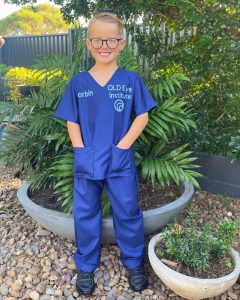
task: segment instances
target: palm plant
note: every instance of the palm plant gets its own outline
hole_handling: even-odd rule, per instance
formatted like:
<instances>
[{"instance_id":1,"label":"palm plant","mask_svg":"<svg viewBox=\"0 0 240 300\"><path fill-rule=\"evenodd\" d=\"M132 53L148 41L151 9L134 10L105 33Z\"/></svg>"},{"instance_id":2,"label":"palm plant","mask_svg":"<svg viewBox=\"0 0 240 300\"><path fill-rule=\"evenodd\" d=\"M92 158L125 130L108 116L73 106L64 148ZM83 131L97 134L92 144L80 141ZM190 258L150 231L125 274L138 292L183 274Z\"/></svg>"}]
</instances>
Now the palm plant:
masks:
<instances>
[{"instance_id":1,"label":"palm plant","mask_svg":"<svg viewBox=\"0 0 240 300\"><path fill-rule=\"evenodd\" d=\"M64 194L64 199L67 200L62 203L63 211L70 212L71 208L71 192L73 183L72 170L73 153L67 130L66 122L53 117L52 113L56 108L59 101L63 93L68 80L79 71L80 61L84 54L85 49L83 41L85 37L85 31L80 28L76 33L75 38L75 46L73 54L73 63L70 64L66 56L61 58L57 55L53 55L40 59L35 65L36 71L43 81L39 94L33 92L31 96L22 99L19 104L7 102L0 103L0 109L1 113L0 122L7 116L9 117L8 125L6 129L6 135L0 146L1 151L0 156L1 161L7 166L18 162L21 172L25 173L31 166L33 170L31 176L31 192L47 187L54 188L57 194L62 193L63 190L61 183L68 184L68 190ZM17 117L18 121L17 127L10 126L13 122L13 117ZM57 199L61 202L63 194Z\"/></svg>"},{"instance_id":2,"label":"palm plant","mask_svg":"<svg viewBox=\"0 0 240 300\"><path fill-rule=\"evenodd\" d=\"M190 163L198 158L194 157L187 157L193 152L189 151L184 151L188 144L181 145L170 152L167 146L177 135L179 131L189 131L190 127L197 127L192 119L194 116L193 109L188 102L178 98L175 89L181 89L180 81L189 81L188 77L181 73L175 73L170 76L157 76L154 73L149 81L149 88L151 92L158 104L157 109L152 112L149 122L144 132L139 138L139 143L136 144L138 164L142 165L142 174L143 178L150 179L152 182L159 181L162 186L169 185L172 181L179 185L181 184L181 179L185 179L193 184L198 189L199 185L195 178L204 176L195 170L191 170L200 166Z\"/></svg>"},{"instance_id":3,"label":"palm plant","mask_svg":"<svg viewBox=\"0 0 240 300\"><path fill-rule=\"evenodd\" d=\"M39 93L32 92L31 96L23 99L19 104L6 102L0 103L0 109L1 113L0 122L8 115L9 120L5 138L0 144L0 159L7 165L18 163L23 173L32 167L30 191L33 192L46 187L53 188L56 195L62 206L64 212L72 213L73 175L73 154L71 142L68 135L66 121L55 118L52 114L55 110L63 93L69 79L80 70L79 66L85 55L86 49L84 45L85 31L80 28L76 30L74 46L73 61L70 65L67 57L61 58L54 55L39 60L35 67L40 76L45 79ZM150 90L158 103L158 108L151 113L149 123L134 145L135 147L137 171L141 174L143 180L151 180L153 184L157 181L164 186L174 182L180 186L180 178L184 178L199 188L198 184L194 177L201 177L202 175L190 169L200 167L190 163L197 158L188 157L191 151L183 151L187 145L183 145L169 152L166 147L168 142L176 136L178 130L188 130L195 125L192 119L193 115L189 104L176 97L177 93L174 88L181 88L180 81L188 80L182 73L177 73L166 79L155 78L148 81ZM139 66L131 49L126 47L118 59L118 64L123 68L139 71ZM103 215L109 214L110 206L105 191L102 194ZM19 118L16 128L10 126L14 116Z\"/></svg>"}]
</instances>

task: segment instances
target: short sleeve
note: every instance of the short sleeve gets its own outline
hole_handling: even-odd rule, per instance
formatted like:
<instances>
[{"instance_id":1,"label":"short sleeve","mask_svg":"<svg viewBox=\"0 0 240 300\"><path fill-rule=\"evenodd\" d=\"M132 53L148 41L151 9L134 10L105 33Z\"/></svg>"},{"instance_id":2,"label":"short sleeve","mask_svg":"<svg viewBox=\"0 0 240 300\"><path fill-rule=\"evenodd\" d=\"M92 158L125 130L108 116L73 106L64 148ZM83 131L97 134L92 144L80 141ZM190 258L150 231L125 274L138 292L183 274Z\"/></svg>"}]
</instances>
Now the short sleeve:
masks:
<instances>
[{"instance_id":1,"label":"short sleeve","mask_svg":"<svg viewBox=\"0 0 240 300\"><path fill-rule=\"evenodd\" d=\"M135 115L137 116L150 111L157 106L156 102L155 101L150 93L143 80L139 75L137 75L134 85L133 108Z\"/></svg>"},{"instance_id":2,"label":"short sleeve","mask_svg":"<svg viewBox=\"0 0 240 300\"><path fill-rule=\"evenodd\" d=\"M71 78L66 87L63 95L57 107L57 108L53 114L56 117L79 124L78 109L78 105L77 98L75 94L73 82L73 78L72 80Z\"/></svg>"}]
</instances>

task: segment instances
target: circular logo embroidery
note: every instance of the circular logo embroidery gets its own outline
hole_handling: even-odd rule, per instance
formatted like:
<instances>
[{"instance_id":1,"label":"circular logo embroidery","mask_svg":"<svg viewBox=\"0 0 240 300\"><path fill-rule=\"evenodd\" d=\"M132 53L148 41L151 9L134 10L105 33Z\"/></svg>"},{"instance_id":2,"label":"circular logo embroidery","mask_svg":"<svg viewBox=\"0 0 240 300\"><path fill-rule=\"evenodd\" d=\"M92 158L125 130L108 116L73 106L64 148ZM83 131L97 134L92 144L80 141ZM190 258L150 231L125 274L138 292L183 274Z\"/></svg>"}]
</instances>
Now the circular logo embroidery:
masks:
<instances>
[{"instance_id":1,"label":"circular logo embroidery","mask_svg":"<svg viewBox=\"0 0 240 300\"><path fill-rule=\"evenodd\" d=\"M114 106L115 110L118 110L116 111L121 112L124 108L124 102L121 100L119 99L115 101Z\"/></svg>"}]
</instances>

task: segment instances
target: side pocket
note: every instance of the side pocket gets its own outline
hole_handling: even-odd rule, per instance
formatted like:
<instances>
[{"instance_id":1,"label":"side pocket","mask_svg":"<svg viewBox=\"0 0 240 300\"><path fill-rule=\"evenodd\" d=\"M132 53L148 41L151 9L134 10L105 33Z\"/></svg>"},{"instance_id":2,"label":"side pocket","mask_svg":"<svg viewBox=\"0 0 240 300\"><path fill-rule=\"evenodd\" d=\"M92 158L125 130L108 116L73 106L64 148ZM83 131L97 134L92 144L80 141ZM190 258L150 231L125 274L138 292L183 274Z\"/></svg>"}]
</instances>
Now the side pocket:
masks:
<instances>
[{"instance_id":1,"label":"side pocket","mask_svg":"<svg viewBox=\"0 0 240 300\"><path fill-rule=\"evenodd\" d=\"M94 167L93 165L94 151L94 147L92 146L87 146L83 147L73 147L74 153L74 174L75 176L84 175L88 175L93 176L93 171Z\"/></svg>"},{"instance_id":2,"label":"side pocket","mask_svg":"<svg viewBox=\"0 0 240 300\"><path fill-rule=\"evenodd\" d=\"M129 173L127 172L131 173L132 172L133 164L133 151L132 147L131 147L127 149L122 149L113 144L111 146L111 154L110 169L110 173Z\"/></svg>"}]
</instances>

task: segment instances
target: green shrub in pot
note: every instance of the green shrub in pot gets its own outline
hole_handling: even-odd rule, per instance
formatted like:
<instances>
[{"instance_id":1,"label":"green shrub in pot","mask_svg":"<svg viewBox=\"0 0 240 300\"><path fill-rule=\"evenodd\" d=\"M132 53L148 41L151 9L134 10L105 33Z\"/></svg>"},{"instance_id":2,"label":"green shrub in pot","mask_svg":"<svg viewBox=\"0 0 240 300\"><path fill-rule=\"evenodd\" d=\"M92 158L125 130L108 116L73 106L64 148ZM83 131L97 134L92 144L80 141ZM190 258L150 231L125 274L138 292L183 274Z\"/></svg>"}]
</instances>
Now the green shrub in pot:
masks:
<instances>
[{"instance_id":1,"label":"green shrub in pot","mask_svg":"<svg viewBox=\"0 0 240 300\"><path fill-rule=\"evenodd\" d=\"M166 251L170 258L178 261L194 269L203 269L208 266L210 258L213 257L222 256L230 253L230 249L234 244L237 231L239 224L232 220L223 220L219 222L217 229L212 227L208 224L201 229L189 223L188 219L181 225L176 221L169 224L167 226L162 233L162 240L166 247ZM161 257L162 253L158 248L155 253Z\"/></svg>"}]
</instances>

